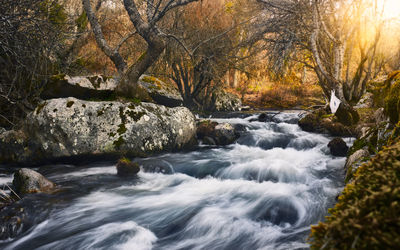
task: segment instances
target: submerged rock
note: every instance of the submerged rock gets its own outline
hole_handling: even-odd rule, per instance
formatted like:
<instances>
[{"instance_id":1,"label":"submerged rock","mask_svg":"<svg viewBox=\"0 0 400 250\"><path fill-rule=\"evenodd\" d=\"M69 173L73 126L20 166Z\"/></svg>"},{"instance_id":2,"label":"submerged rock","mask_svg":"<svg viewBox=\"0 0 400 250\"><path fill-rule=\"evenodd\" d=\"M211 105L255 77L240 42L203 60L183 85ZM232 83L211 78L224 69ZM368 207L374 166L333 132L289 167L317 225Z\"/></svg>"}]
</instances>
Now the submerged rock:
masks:
<instances>
[{"instance_id":1,"label":"submerged rock","mask_svg":"<svg viewBox=\"0 0 400 250\"><path fill-rule=\"evenodd\" d=\"M215 135L215 139L218 145L227 145L233 143L237 138L234 127L230 124L228 123L224 123L222 124L218 124L215 128L215 132L214 130Z\"/></svg>"},{"instance_id":2,"label":"submerged rock","mask_svg":"<svg viewBox=\"0 0 400 250\"><path fill-rule=\"evenodd\" d=\"M317 111L311 112L307 114L302 118L298 121L298 124L301 129L308 132L325 133L329 134L333 136L354 136L356 133L355 129L351 126L346 126L340 122L336 121L336 116L335 118L332 114L328 114L324 109L318 109Z\"/></svg>"},{"instance_id":3,"label":"submerged rock","mask_svg":"<svg viewBox=\"0 0 400 250\"><path fill-rule=\"evenodd\" d=\"M23 162L29 162L55 158L85 155L118 154L140 155L168 150L180 149L194 142L196 129L195 118L191 112L185 107L168 108L164 106L149 103L145 103L99 102L84 101L73 98L62 98L49 100L41 104L35 111L28 115L25 128L20 134L16 133L12 136L0 135L0 163ZM7 150L16 146L18 150Z\"/></svg>"},{"instance_id":4,"label":"submerged rock","mask_svg":"<svg viewBox=\"0 0 400 250\"><path fill-rule=\"evenodd\" d=\"M335 138L329 142L328 146L332 155L334 156L338 156L342 157L346 156L349 149L349 148L342 138Z\"/></svg>"},{"instance_id":5,"label":"submerged rock","mask_svg":"<svg viewBox=\"0 0 400 250\"><path fill-rule=\"evenodd\" d=\"M320 130L320 126L319 119L317 115L313 113L308 113L308 114L298 121L298 124L302 130L309 132L317 132Z\"/></svg>"},{"instance_id":6,"label":"submerged rock","mask_svg":"<svg viewBox=\"0 0 400 250\"><path fill-rule=\"evenodd\" d=\"M116 166L117 170L117 175L121 177L123 177L136 176L139 171L140 171L140 167L138 163L132 162L128 159L127 158L123 158L119 160Z\"/></svg>"},{"instance_id":7,"label":"submerged rock","mask_svg":"<svg viewBox=\"0 0 400 250\"><path fill-rule=\"evenodd\" d=\"M204 144L211 145L227 145L232 143L240 136L240 132L235 129L231 124L227 123L218 124L217 122L213 122L208 120L206 120L199 123L197 131L197 138L203 141Z\"/></svg>"},{"instance_id":8,"label":"submerged rock","mask_svg":"<svg viewBox=\"0 0 400 250\"><path fill-rule=\"evenodd\" d=\"M44 177L44 176L37 172L31 169L23 168L14 173L13 185L17 193L22 195L25 194L33 193L48 192L52 191L55 187L55 184Z\"/></svg>"}]
</instances>

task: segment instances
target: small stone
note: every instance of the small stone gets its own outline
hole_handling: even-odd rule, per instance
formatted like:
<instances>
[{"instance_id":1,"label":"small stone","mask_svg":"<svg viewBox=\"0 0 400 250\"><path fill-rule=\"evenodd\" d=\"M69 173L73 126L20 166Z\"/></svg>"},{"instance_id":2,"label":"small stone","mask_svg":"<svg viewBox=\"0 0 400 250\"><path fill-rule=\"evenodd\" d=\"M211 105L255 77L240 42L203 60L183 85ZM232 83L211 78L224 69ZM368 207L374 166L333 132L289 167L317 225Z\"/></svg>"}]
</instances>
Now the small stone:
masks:
<instances>
[{"instance_id":1,"label":"small stone","mask_svg":"<svg viewBox=\"0 0 400 250\"><path fill-rule=\"evenodd\" d=\"M44 177L44 176L37 172L31 169L23 168L14 173L13 185L14 187L16 192L21 195L31 193L49 192L51 191L55 188L55 184Z\"/></svg>"},{"instance_id":2,"label":"small stone","mask_svg":"<svg viewBox=\"0 0 400 250\"><path fill-rule=\"evenodd\" d=\"M267 114L263 113L259 115L258 120L260 122L267 122L268 118Z\"/></svg>"},{"instance_id":3,"label":"small stone","mask_svg":"<svg viewBox=\"0 0 400 250\"><path fill-rule=\"evenodd\" d=\"M346 144L342 138L335 138L329 142L328 146L330 149L331 154L334 156L338 156L342 157L346 156L349 149L349 148Z\"/></svg>"},{"instance_id":4,"label":"small stone","mask_svg":"<svg viewBox=\"0 0 400 250\"><path fill-rule=\"evenodd\" d=\"M123 158L119 160L116 166L117 170L117 175L121 177L123 177L136 176L139 171L140 171L140 165L139 167L138 163L132 162L127 158Z\"/></svg>"},{"instance_id":5,"label":"small stone","mask_svg":"<svg viewBox=\"0 0 400 250\"><path fill-rule=\"evenodd\" d=\"M218 145L227 145L233 143L237 138L234 127L230 124L228 123L224 123L222 124L218 124L215 128L214 135L215 133L215 139Z\"/></svg>"}]
</instances>

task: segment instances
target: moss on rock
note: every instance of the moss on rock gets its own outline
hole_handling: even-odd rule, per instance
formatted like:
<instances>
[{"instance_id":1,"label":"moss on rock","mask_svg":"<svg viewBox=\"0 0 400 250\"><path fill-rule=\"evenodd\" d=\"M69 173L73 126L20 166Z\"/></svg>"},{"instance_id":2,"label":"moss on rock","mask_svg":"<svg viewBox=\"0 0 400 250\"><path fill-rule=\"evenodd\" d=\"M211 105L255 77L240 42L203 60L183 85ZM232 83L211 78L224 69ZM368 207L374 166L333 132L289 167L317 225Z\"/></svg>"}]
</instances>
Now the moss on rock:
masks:
<instances>
[{"instance_id":1,"label":"moss on rock","mask_svg":"<svg viewBox=\"0 0 400 250\"><path fill-rule=\"evenodd\" d=\"M311 249L397 249L400 244L400 216L400 142L383 150L369 162L358 168L355 174L353 183L347 185L334 208L329 210L330 214L326 219L326 222L321 222L317 225L312 227L312 231L310 237Z\"/></svg>"},{"instance_id":2,"label":"moss on rock","mask_svg":"<svg viewBox=\"0 0 400 250\"><path fill-rule=\"evenodd\" d=\"M390 87L390 89L387 95L384 100L384 104L385 114L389 117L390 121L391 122L395 124L399 121L400 103L400 79L399 77Z\"/></svg>"},{"instance_id":3,"label":"moss on rock","mask_svg":"<svg viewBox=\"0 0 400 250\"><path fill-rule=\"evenodd\" d=\"M66 105L68 108L72 107L74 103L74 101L68 101Z\"/></svg>"}]
</instances>

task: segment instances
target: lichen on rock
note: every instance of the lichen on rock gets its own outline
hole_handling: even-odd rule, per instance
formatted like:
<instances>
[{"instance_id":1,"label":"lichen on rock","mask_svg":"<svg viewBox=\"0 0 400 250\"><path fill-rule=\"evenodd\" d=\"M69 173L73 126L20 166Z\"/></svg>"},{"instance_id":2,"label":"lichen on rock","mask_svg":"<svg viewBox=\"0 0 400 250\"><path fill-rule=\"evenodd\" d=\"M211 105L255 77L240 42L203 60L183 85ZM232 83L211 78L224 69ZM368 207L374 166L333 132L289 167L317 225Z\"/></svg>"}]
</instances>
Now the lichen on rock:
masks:
<instances>
[{"instance_id":1,"label":"lichen on rock","mask_svg":"<svg viewBox=\"0 0 400 250\"><path fill-rule=\"evenodd\" d=\"M140 155L167 150L180 149L192 143L195 136L196 125L194 116L186 107L169 108L151 103L143 103L132 105L132 103L87 101L71 98L50 99L39 113L33 112L29 114L22 133L27 136L18 147L17 153L9 155L7 148L15 148L14 143L17 136L10 137L3 133L0 138L0 145L5 146L0 149L0 157L1 163L24 162L31 160L38 161L46 159L84 155L119 154L128 153L134 155ZM69 108L68 103L74 103ZM147 140L142 141L145 135ZM52 111L57 108L57 112Z\"/></svg>"}]
</instances>

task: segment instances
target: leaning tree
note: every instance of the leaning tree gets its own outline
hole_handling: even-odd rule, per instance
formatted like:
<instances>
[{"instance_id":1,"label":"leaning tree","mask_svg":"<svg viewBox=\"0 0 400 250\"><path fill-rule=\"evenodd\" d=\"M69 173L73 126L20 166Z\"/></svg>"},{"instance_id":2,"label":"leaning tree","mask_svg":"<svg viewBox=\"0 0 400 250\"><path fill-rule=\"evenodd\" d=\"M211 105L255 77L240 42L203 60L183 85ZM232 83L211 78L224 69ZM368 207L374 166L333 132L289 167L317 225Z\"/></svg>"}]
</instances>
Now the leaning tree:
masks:
<instances>
[{"instance_id":1,"label":"leaning tree","mask_svg":"<svg viewBox=\"0 0 400 250\"><path fill-rule=\"evenodd\" d=\"M264 22L268 28L265 36L265 40L269 46L271 64L276 71L282 71L291 61L299 62L312 69L317 75L319 83L328 99L334 90L342 103L341 107L352 111L351 105L357 102L366 91L366 84L371 78L375 56L380 36L382 21L376 2L371 0L282 0L257 0L264 5L265 17Z\"/></svg>"},{"instance_id":2,"label":"leaning tree","mask_svg":"<svg viewBox=\"0 0 400 250\"><path fill-rule=\"evenodd\" d=\"M119 41L115 47L110 46L103 33L102 28L92 7L90 0L82 0L83 6L90 24L98 46L111 60L114 64L120 76L120 80L117 89L120 94L134 96L136 89L136 84L142 74L146 72L158 59L166 47L167 43L168 34L162 31L158 24L168 12L176 8L199 0L147 0L143 1L127 0L123 0L124 7L134 28L131 33L129 33ZM134 34L138 34L146 43L147 47L146 51L134 63L128 66L127 59L123 57L119 51L122 45Z\"/></svg>"}]
</instances>

